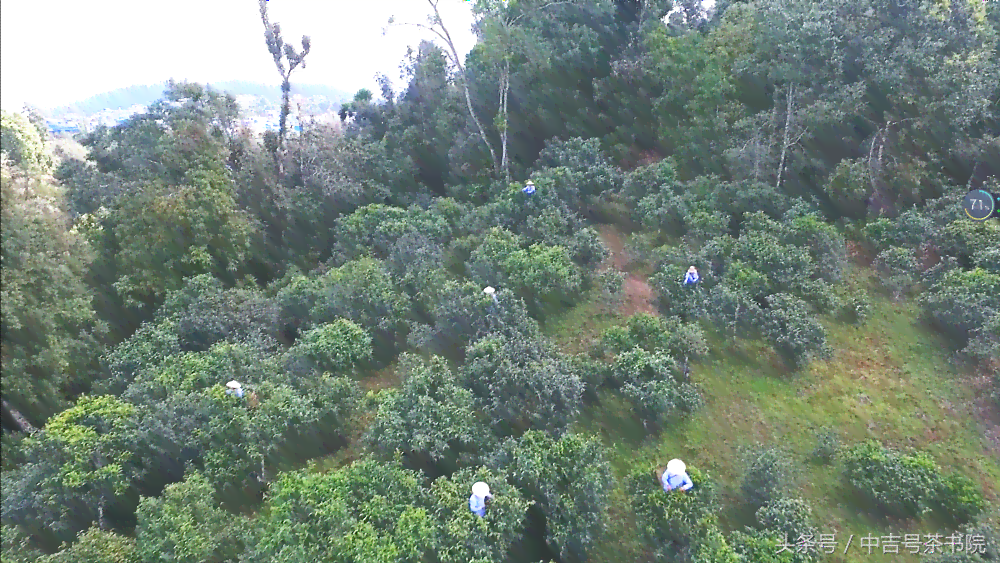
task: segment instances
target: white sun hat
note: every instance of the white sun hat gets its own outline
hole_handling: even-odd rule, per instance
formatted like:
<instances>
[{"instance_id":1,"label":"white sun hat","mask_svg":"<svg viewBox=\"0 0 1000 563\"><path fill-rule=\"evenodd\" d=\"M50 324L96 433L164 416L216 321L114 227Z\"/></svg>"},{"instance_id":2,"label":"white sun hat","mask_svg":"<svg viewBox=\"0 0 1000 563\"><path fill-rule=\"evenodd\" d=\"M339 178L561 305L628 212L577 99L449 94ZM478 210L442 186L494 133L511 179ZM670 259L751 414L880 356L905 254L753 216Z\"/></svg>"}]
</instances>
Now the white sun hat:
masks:
<instances>
[{"instance_id":1,"label":"white sun hat","mask_svg":"<svg viewBox=\"0 0 1000 563\"><path fill-rule=\"evenodd\" d=\"M472 487L472 491L474 495L483 498L490 496L490 490L488 485L484 482L476 482Z\"/></svg>"},{"instance_id":2,"label":"white sun hat","mask_svg":"<svg viewBox=\"0 0 1000 563\"><path fill-rule=\"evenodd\" d=\"M237 389L241 387L240 383L234 380L232 380L226 384L227 387L231 389Z\"/></svg>"},{"instance_id":3,"label":"white sun hat","mask_svg":"<svg viewBox=\"0 0 1000 563\"><path fill-rule=\"evenodd\" d=\"M684 462L679 459L674 459L669 461L667 465L667 473L671 475L678 475L683 474L686 470L686 466Z\"/></svg>"}]
</instances>

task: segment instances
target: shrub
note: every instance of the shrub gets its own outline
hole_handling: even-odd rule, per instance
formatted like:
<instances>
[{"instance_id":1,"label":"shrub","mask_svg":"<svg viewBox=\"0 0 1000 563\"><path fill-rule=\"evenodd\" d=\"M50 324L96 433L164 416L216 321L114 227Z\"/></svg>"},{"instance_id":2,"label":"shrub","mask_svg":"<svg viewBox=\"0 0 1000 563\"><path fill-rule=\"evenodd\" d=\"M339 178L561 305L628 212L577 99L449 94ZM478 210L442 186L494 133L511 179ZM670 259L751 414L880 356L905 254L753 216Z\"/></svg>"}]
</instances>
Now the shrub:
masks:
<instances>
[{"instance_id":1,"label":"shrub","mask_svg":"<svg viewBox=\"0 0 1000 563\"><path fill-rule=\"evenodd\" d=\"M867 319L870 314L871 308L871 302L864 290L860 289L856 289L849 292L847 296L841 300L840 311L840 315L843 319L856 324L863 324Z\"/></svg>"},{"instance_id":2,"label":"shrub","mask_svg":"<svg viewBox=\"0 0 1000 563\"><path fill-rule=\"evenodd\" d=\"M440 539L437 544L435 560L441 563L467 563L472 562L501 563L511 546L522 538L525 517L530 502L513 486L509 484L501 472L480 467L460 470L448 477L440 477L431 484L430 491L435 508L435 516L440 524ZM469 492L473 483L479 481L487 482L494 496L485 517L480 518L471 513L468 508Z\"/></svg>"},{"instance_id":3,"label":"shrub","mask_svg":"<svg viewBox=\"0 0 1000 563\"><path fill-rule=\"evenodd\" d=\"M20 166L27 170L43 174L51 173L53 166L53 158L38 130L27 118L18 113L10 113L3 111L0 120L0 150L12 163Z\"/></svg>"},{"instance_id":4,"label":"shrub","mask_svg":"<svg viewBox=\"0 0 1000 563\"><path fill-rule=\"evenodd\" d=\"M31 563L36 561L42 556L42 552L32 545L30 539L21 529L16 526L4 524L2 527L2 563Z\"/></svg>"},{"instance_id":5,"label":"shrub","mask_svg":"<svg viewBox=\"0 0 1000 563\"><path fill-rule=\"evenodd\" d=\"M677 181L673 166L666 159L654 163L640 167L628 173L623 184L622 195L628 201L633 203L638 201L650 194L657 193L667 190L672 190L672 185Z\"/></svg>"},{"instance_id":6,"label":"shrub","mask_svg":"<svg viewBox=\"0 0 1000 563\"><path fill-rule=\"evenodd\" d=\"M428 361L422 361L418 357L405 355L400 359L405 378L401 389L386 390L381 395L375 418L363 440L377 451L390 454L398 449L414 459L422 456L437 464L444 459L454 464L461 453L477 453L485 449L490 437L488 430L477 417L475 400L471 392L458 386L457 379L445 361L435 355Z\"/></svg>"},{"instance_id":7,"label":"shrub","mask_svg":"<svg viewBox=\"0 0 1000 563\"><path fill-rule=\"evenodd\" d=\"M798 298L788 294L776 294L768 298L769 307L764 312L763 332L777 352L787 361L799 368L806 366L813 360L830 357L831 351L826 342L826 330L810 312L805 302Z\"/></svg>"},{"instance_id":8,"label":"shrub","mask_svg":"<svg viewBox=\"0 0 1000 563\"><path fill-rule=\"evenodd\" d=\"M589 550L604 527L606 511L609 505L614 480L604 447L594 438L569 433L556 440L542 432L530 431L519 440L508 439L498 450L492 465L505 471L510 481L540 508L546 519L546 542L565 561L585 561Z\"/></svg>"},{"instance_id":9,"label":"shrub","mask_svg":"<svg viewBox=\"0 0 1000 563\"><path fill-rule=\"evenodd\" d=\"M938 485L936 508L953 520L962 523L969 522L986 508L986 503L982 493L972 480L958 474L953 473L940 478Z\"/></svg>"},{"instance_id":10,"label":"shrub","mask_svg":"<svg viewBox=\"0 0 1000 563\"><path fill-rule=\"evenodd\" d=\"M566 358L567 365L572 372L577 374L584 384L584 393L591 399L596 399L596 391L605 385L610 375L610 366L604 362L596 361L586 355L574 355Z\"/></svg>"},{"instance_id":11,"label":"shrub","mask_svg":"<svg viewBox=\"0 0 1000 563\"><path fill-rule=\"evenodd\" d=\"M382 263L368 258L363 258L345 264L326 273L321 279L321 288L314 305L310 311L309 318L313 326L333 321L338 318L349 319L373 335L377 350L390 346L399 323L408 314L408 305L406 297L394 287ZM379 339L379 332L384 337Z\"/></svg>"},{"instance_id":12,"label":"shrub","mask_svg":"<svg viewBox=\"0 0 1000 563\"><path fill-rule=\"evenodd\" d=\"M657 560L671 560L691 545L707 517L711 516L718 510L717 487L700 469L689 465L687 471L694 485L690 490L682 492L665 492L659 479L663 469L637 465L625 478L625 490L635 511L640 532L647 543L654 550Z\"/></svg>"},{"instance_id":13,"label":"shrub","mask_svg":"<svg viewBox=\"0 0 1000 563\"><path fill-rule=\"evenodd\" d=\"M371 337L361 328L351 321L344 319L336 319L332 322L324 324L305 332L289 353L296 355L300 355L308 359L321 371L342 374L350 373L361 364L370 359L372 354Z\"/></svg>"},{"instance_id":14,"label":"shrub","mask_svg":"<svg viewBox=\"0 0 1000 563\"><path fill-rule=\"evenodd\" d=\"M614 385L621 387L628 383L639 384L649 382L675 380L681 375L680 367L674 359L661 352L648 352L639 348L633 348L632 350L618 355L612 365L611 380Z\"/></svg>"},{"instance_id":15,"label":"shrub","mask_svg":"<svg viewBox=\"0 0 1000 563\"><path fill-rule=\"evenodd\" d=\"M493 285L508 289L524 298L538 315L548 306L570 304L578 301L583 279L577 266L572 262L566 247L535 244L526 249L520 247L521 238L503 229L495 228L487 235L482 245L472 253L468 266L474 280L482 286Z\"/></svg>"},{"instance_id":16,"label":"shrub","mask_svg":"<svg viewBox=\"0 0 1000 563\"><path fill-rule=\"evenodd\" d=\"M565 141L551 140L546 143L546 148L542 150L536 163L536 169L564 167L570 173L573 189L567 193L565 199L572 204L578 205L583 202L602 195L607 192L615 192L621 187L623 179L621 171L602 153L599 139L584 139L577 137Z\"/></svg>"},{"instance_id":17,"label":"shrub","mask_svg":"<svg viewBox=\"0 0 1000 563\"><path fill-rule=\"evenodd\" d=\"M990 273L982 269L968 270L953 270L945 274L941 280L930 287L921 299L925 314L952 335L964 343L974 330L986 324L994 316L1000 313L1000 275Z\"/></svg>"},{"instance_id":18,"label":"shrub","mask_svg":"<svg viewBox=\"0 0 1000 563\"><path fill-rule=\"evenodd\" d=\"M213 488L206 478L196 472L187 474L184 481L167 486L161 497L145 497L141 499L137 511L136 550L142 561L173 561L179 563L200 563L204 561L223 561L237 559L243 550L240 539L245 521L242 517L235 517L218 506Z\"/></svg>"},{"instance_id":19,"label":"shrub","mask_svg":"<svg viewBox=\"0 0 1000 563\"><path fill-rule=\"evenodd\" d=\"M111 532L100 530L96 526L82 533L77 540L58 553L42 557L37 561L41 563L139 563L141 560L136 552L135 541L130 538Z\"/></svg>"},{"instance_id":20,"label":"shrub","mask_svg":"<svg viewBox=\"0 0 1000 563\"><path fill-rule=\"evenodd\" d=\"M744 501L750 506L759 508L772 501L778 500L793 486L791 465L786 452L776 447L758 445L743 451L746 469L741 485L741 490Z\"/></svg>"},{"instance_id":21,"label":"shrub","mask_svg":"<svg viewBox=\"0 0 1000 563\"><path fill-rule=\"evenodd\" d=\"M786 548L782 550L781 546L787 543L784 538L773 532L754 531L749 533L736 531L731 534L730 541L735 551L742 556L744 561L755 563L793 563L797 560L795 552Z\"/></svg>"},{"instance_id":22,"label":"shrub","mask_svg":"<svg viewBox=\"0 0 1000 563\"><path fill-rule=\"evenodd\" d=\"M844 475L847 482L859 494L887 514L904 517L917 516L929 511L938 486L938 467L927 454L919 453L911 455L903 454L884 447L876 441L868 440L846 451L844 457Z\"/></svg>"},{"instance_id":23,"label":"shrub","mask_svg":"<svg viewBox=\"0 0 1000 563\"><path fill-rule=\"evenodd\" d=\"M696 540L693 551L692 563L741 563L741 557L728 542L718 526L716 517L712 516L704 520Z\"/></svg>"},{"instance_id":24,"label":"shrub","mask_svg":"<svg viewBox=\"0 0 1000 563\"><path fill-rule=\"evenodd\" d=\"M972 331L972 337L963 352L981 360L986 363L1000 359L1000 311L981 327Z\"/></svg>"},{"instance_id":25,"label":"shrub","mask_svg":"<svg viewBox=\"0 0 1000 563\"><path fill-rule=\"evenodd\" d=\"M893 299L897 300L911 289L919 280L918 264L915 253L912 249L893 246L879 253L873 264L875 270L880 276L881 283L892 293Z\"/></svg>"},{"instance_id":26,"label":"shrub","mask_svg":"<svg viewBox=\"0 0 1000 563\"><path fill-rule=\"evenodd\" d=\"M778 498L768 502L756 512L757 522L768 531L773 531L783 538L787 538L789 542L796 542L803 538L811 537L818 538L818 531L814 525L812 509L807 501L797 498Z\"/></svg>"},{"instance_id":27,"label":"shrub","mask_svg":"<svg viewBox=\"0 0 1000 563\"><path fill-rule=\"evenodd\" d=\"M995 373L992 378L993 386L992 397L997 406L1000 407L1000 373Z\"/></svg>"},{"instance_id":28,"label":"shrub","mask_svg":"<svg viewBox=\"0 0 1000 563\"><path fill-rule=\"evenodd\" d=\"M833 459L839 446L839 437L837 432L832 429L826 428L819 431L816 436L817 440L817 444L812 453L813 457L825 463L830 463Z\"/></svg>"},{"instance_id":29,"label":"shrub","mask_svg":"<svg viewBox=\"0 0 1000 563\"><path fill-rule=\"evenodd\" d=\"M591 268L595 267L604 261L610 253L610 251L600 238L596 230L590 227L578 231L567 241L566 245L568 249L572 260L577 264L585 268Z\"/></svg>"},{"instance_id":30,"label":"shrub","mask_svg":"<svg viewBox=\"0 0 1000 563\"><path fill-rule=\"evenodd\" d=\"M598 275L598 284L603 298L607 307L612 310L616 309L622 304L624 297L624 284L626 277L624 273L615 269L609 268Z\"/></svg>"},{"instance_id":31,"label":"shrub","mask_svg":"<svg viewBox=\"0 0 1000 563\"><path fill-rule=\"evenodd\" d=\"M461 371L463 383L485 407L496 431L502 435L518 434L529 428L544 429L558 434L564 431L579 411L584 385L577 374L571 371L570 366L544 344L536 340L519 337L509 338L500 334L491 334L468 347L466 356L467 360Z\"/></svg>"},{"instance_id":32,"label":"shrub","mask_svg":"<svg viewBox=\"0 0 1000 563\"><path fill-rule=\"evenodd\" d=\"M687 383L677 383L674 379L636 383L627 383L622 389L623 395L631 400L636 407L639 415L644 420L652 420L657 424L661 425L690 413L702 407L704 403L701 393L694 385Z\"/></svg>"}]
</instances>

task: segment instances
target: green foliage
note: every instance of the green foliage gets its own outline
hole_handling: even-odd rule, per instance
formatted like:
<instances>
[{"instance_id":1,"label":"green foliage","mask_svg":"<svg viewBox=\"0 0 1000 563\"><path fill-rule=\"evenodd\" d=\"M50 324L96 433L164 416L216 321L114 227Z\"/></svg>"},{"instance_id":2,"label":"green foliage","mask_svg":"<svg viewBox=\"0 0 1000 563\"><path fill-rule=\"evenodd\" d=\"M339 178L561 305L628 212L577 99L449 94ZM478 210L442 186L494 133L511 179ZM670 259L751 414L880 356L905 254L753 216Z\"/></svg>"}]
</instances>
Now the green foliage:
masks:
<instances>
[{"instance_id":1,"label":"green foliage","mask_svg":"<svg viewBox=\"0 0 1000 563\"><path fill-rule=\"evenodd\" d=\"M254 287L226 289L220 280L206 274L184 279L182 288L168 293L162 306L157 310L156 317L161 322L168 318L174 321L181 349L187 351L204 351L219 341L251 342L265 350L276 350L278 341L278 306Z\"/></svg>"},{"instance_id":2,"label":"green foliage","mask_svg":"<svg viewBox=\"0 0 1000 563\"><path fill-rule=\"evenodd\" d=\"M921 298L921 303L927 316L951 335L964 343L972 332L987 323L991 318L1000 313L1000 274L994 274L982 269L978 268L973 270L957 270L946 273L941 281L931 286Z\"/></svg>"},{"instance_id":3,"label":"green foliage","mask_svg":"<svg viewBox=\"0 0 1000 563\"><path fill-rule=\"evenodd\" d=\"M693 563L738 563L742 560L739 555L726 539L716 522L716 517L706 518L695 544L695 552L692 558Z\"/></svg>"},{"instance_id":4,"label":"green foliage","mask_svg":"<svg viewBox=\"0 0 1000 563\"><path fill-rule=\"evenodd\" d=\"M752 507L759 508L784 497L787 491L793 488L794 484L791 463L786 452L776 447L770 446L757 445L744 452L745 468L740 488L744 502Z\"/></svg>"},{"instance_id":5,"label":"green foliage","mask_svg":"<svg viewBox=\"0 0 1000 563\"><path fill-rule=\"evenodd\" d=\"M782 548L787 543L794 541L791 537L787 540L772 531L767 532L753 531L748 533L736 531L729 538L730 543L743 560L758 563L792 563L796 561L796 555L794 549Z\"/></svg>"},{"instance_id":6,"label":"green foliage","mask_svg":"<svg viewBox=\"0 0 1000 563\"><path fill-rule=\"evenodd\" d=\"M331 322L338 318L348 319L373 335L376 356L393 348L397 329L408 311L407 299L393 285L390 277L386 275L383 264L373 259L363 258L345 264L328 272L320 279L321 285L309 314L310 322L315 325Z\"/></svg>"},{"instance_id":7,"label":"green foliage","mask_svg":"<svg viewBox=\"0 0 1000 563\"><path fill-rule=\"evenodd\" d=\"M349 215L337 220L336 239L341 253L348 259L355 259L367 255L383 260L388 258L393 246L400 238L409 233L419 233L436 242L442 242L450 237L452 226L442 217L430 211L425 211L417 207L406 209L379 204L373 204L361 208Z\"/></svg>"},{"instance_id":8,"label":"green foliage","mask_svg":"<svg viewBox=\"0 0 1000 563\"><path fill-rule=\"evenodd\" d=\"M674 168L668 160L661 160L648 165L639 167L627 174L622 187L622 194L629 202L637 202L649 195L664 192L673 188L669 187L676 181Z\"/></svg>"},{"instance_id":9,"label":"green foliage","mask_svg":"<svg viewBox=\"0 0 1000 563\"><path fill-rule=\"evenodd\" d=\"M688 466L687 471L694 486L687 491L664 491L659 479L663 469L639 465L633 467L625 479L626 492L635 511L640 533L657 558L671 558L677 556L691 546L702 531L707 519L718 510L717 486L697 467Z\"/></svg>"},{"instance_id":10,"label":"green foliage","mask_svg":"<svg viewBox=\"0 0 1000 563\"><path fill-rule=\"evenodd\" d=\"M638 383L626 383L621 393L636 405L638 413L643 420L650 420L657 424L664 426L669 422L679 419L701 408L704 404L704 400L696 387L687 383L679 383L673 380L660 380Z\"/></svg>"},{"instance_id":11,"label":"green foliage","mask_svg":"<svg viewBox=\"0 0 1000 563\"><path fill-rule=\"evenodd\" d=\"M94 334L98 328L90 290L85 283L86 269L92 255L86 240L76 232L68 230L57 199L49 199L44 192L52 188L38 181L11 178L8 168L4 165L2 183L2 328L2 396L5 401L35 425L41 426L49 416L59 411L74 394L87 389L95 375L92 370L99 354L99 346Z\"/></svg>"},{"instance_id":12,"label":"green foliage","mask_svg":"<svg viewBox=\"0 0 1000 563\"><path fill-rule=\"evenodd\" d=\"M184 278L209 273L223 280L233 280L232 274L240 269L249 256L252 227L244 213L237 208L231 179L219 168L196 168L188 171L179 183L169 186L158 183L150 184L140 193L126 199L111 213L116 246L105 251L113 253L120 277L115 283L116 289L128 305L150 307L159 303L170 290L181 289Z\"/></svg>"},{"instance_id":13,"label":"green foliage","mask_svg":"<svg viewBox=\"0 0 1000 563\"><path fill-rule=\"evenodd\" d=\"M812 452L812 456L816 459L824 463L831 463L838 450L840 445L839 434L835 429L825 428L816 433L816 446Z\"/></svg>"},{"instance_id":14,"label":"green foliage","mask_svg":"<svg viewBox=\"0 0 1000 563\"><path fill-rule=\"evenodd\" d=\"M228 561L237 558L243 551L241 537L245 523L242 517L232 515L221 509L215 501L215 492L205 477L195 471L189 474L183 482L168 486L160 497L146 497L141 500L137 510L136 551L142 562L177 562L196 563Z\"/></svg>"},{"instance_id":15,"label":"green foliage","mask_svg":"<svg viewBox=\"0 0 1000 563\"><path fill-rule=\"evenodd\" d=\"M565 168L568 177L557 185L560 197L574 207L578 208L607 193L618 191L623 181L621 172L602 154L599 140L575 137L564 141L548 141L535 164L536 169L552 168Z\"/></svg>"},{"instance_id":16,"label":"green foliage","mask_svg":"<svg viewBox=\"0 0 1000 563\"><path fill-rule=\"evenodd\" d=\"M63 551L37 559L38 563L140 563L140 559L136 549L135 540L112 532L104 531L94 527L81 534L73 544L64 547Z\"/></svg>"},{"instance_id":17,"label":"green foliage","mask_svg":"<svg viewBox=\"0 0 1000 563\"><path fill-rule=\"evenodd\" d=\"M674 358L686 358L696 360L704 357L708 352L708 346L703 331L696 323L684 323L675 317L664 318L646 313L637 313L629 318L625 327L611 327L602 334L602 344L608 353L617 354L631 350L637 347L649 352L662 352Z\"/></svg>"},{"instance_id":18,"label":"green foliage","mask_svg":"<svg viewBox=\"0 0 1000 563\"><path fill-rule=\"evenodd\" d=\"M340 374L348 374L361 364L372 357L371 338L362 328L347 319L337 319L330 323L323 324L302 334L290 353L304 356L313 362L319 370Z\"/></svg>"},{"instance_id":19,"label":"green foliage","mask_svg":"<svg viewBox=\"0 0 1000 563\"><path fill-rule=\"evenodd\" d=\"M865 209L865 201L871 189L869 169L866 159L843 159L838 163L823 186L823 190L830 198L839 211L850 217L858 217L863 216Z\"/></svg>"},{"instance_id":20,"label":"green foliage","mask_svg":"<svg viewBox=\"0 0 1000 563\"><path fill-rule=\"evenodd\" d=\"M278 365L274 358L265 357L258 348L251 345L220 342L204 352L184 352L165 358L162 362L143 371L122 394L123 398L135 404L148 404L165 399L172 394L180 392L202 391L236 378L243 383L258 383L278 371Z\"/></svg>"},{"instance_id":21,"label":"green foliage","mask_svg":"<svg viewBox=\"0 0 1000 563\"><path fill-rule=\"evenodd\" d=\"M509 336L493 333L477 341L466 349L466 362L460 371L463 383L484 407L499 435L516 435L530 428L547 430L558 434L564 431L579 412L584 385L579 376L570 370L571 366L552 351L547 343L518 336Z\"/></svg>"},{"instance_id":22,"label":"green foliage","mask_svg":"<svg viewBox=\"0 0 1000 563\"><path fill-rule=\"evenodd\" d=\"M954 473L940 477L937 495L937 504L936 508L953 520L962 523L971 521L986 508L986 501L980 489L975 482L968 478L958 474Z\"/></svg>"},{"instance_id":23,"label":"green foliage","mask_svg":"<svg viewBox=\"0 0 1000 563\"><path fill-rule=\"evenodd\" d=\"M799 498L776 498L765 503L756 513L756 519L766 532L773 532L789 543L796 543L805 538L819 538L819 532L814 523L812 508L807 501ZM808 561L815 558L812 554L804 553L796 553L795 561Z\"/></svg>"},{"instance_id":24,"label":"green foliage","mask_svg":"<svg viewBox=\"0 0 1000 563\"><path fill-rule=\"evenodd\" d=\"M0 126L0 151L13 164L33 173L44 174L51 173L53 168L53 159L37 129L24 115L3 111L2 116L2 126Z\"/></svg>"},{"instance_id":25,"label":"green foliage","mask_svg":"<svg viewBox=\"0 0 1000 563\"><path fill-rule=\"evenodd\" d=\"M176 321L166 320L159 323L146 322L133 335L110 350L101 359L108 373L107 379L98 383L97 388L106 394L120 394L130 385L140 371L161 364L167 357L181 352L180 343L176 328Z\"/></svg>"},{"instance_id":26,"label":"green foliage","mask_svg":"<svg viewBox=\"0 0 1000 563\"><path fill-rule=\"evenodd\" d=\"M903 294L907 293L918 280L918 265L914 251L908 248L898 247L891 247L878 254L873 265L880 278L883 285L892 292L894 299L899 299Z\"/></svg>"},{"instance_id":27,"label":"green foliage","mask_svg":"<svg viewBox=\"0 0 1000 563\"><path fill-rule=\"evenodd\" d=\"M940 468L928 454L921 452L906 454L885 447L875 441L869 440L846 451L844 457L844 478L857 492L887 514L902 516L918 516L936 509L942 513L961 522L970 519L985 507L982 495L971 481L958 475L942 476Z\"/></svg>"},{"instance_id":28,"label":"green foliage","mask_svg":"<svg viewBox=\"0 0 1000 563\"><path fill-rule=\"evenodd\" d=\"M514 485L539 506L546 519L546 543L564 560L585 561L590 550L605 524L605 512L609 507L613 478L604 449L596 439L568 433L557 440L541 432L529 431L518 440L509 439L500 446L492 464L503 471Z\"/></svg>"},{"instance_id":29,"label":"green foliage","mask_svg":"<svg viewBox=\"0 0 1000 563\"><path fill-rule=\"evenodd\" d=\"M764 311L763 332L777 352L788 361L797 367L805 366L815 359L828 358L832 352L826 341L826 331L816 318L811 315L807 303L791 295L781 293L768 297L769 307Z\"/></svg>"},{"instance_id":30,"label":"green foliage","mask_svg":"<svg viewBox=\"0 0 1000 563\"><path fill-rule=\"evenodd\" d=\"M518 489L508 483L502 472L483 467L462 469L448 477L442 477L431 483L430 492L434 505L434 515L440 526L440 537L434 557L442 563L464 563L472 561L487 563L502 563L509 549L521 539L526 512L532 502L526 500ZM479 481L486 482L493 496L484 517L480 518L469 511L469 494L472 484Z\"/></svg>"},{"instance_id":31,"label":"green foliage","mask_svg":"<svg viewBox=\"0 0 1000 563\"><path fill-rule=\"evenodd\" d=\"M0 550L0 562L5 563L32 563L38 560L42 556L42 552L32 545L29 537L24 534L18 527L4 524L2 527L2 550Z\"/></svg>"},{"instance_id":32,"label":"green foliage","mask_svg":"<svg viewBox=\"0 0 1000 563\"><path fill-rule=\"evenodd\" d=\"M840 316L850 322L857 324L862 324L868 319L871 309L871 302L866 292L862 289L857 289L849 292L845 298L841 300Z\"/></svg>"},{"instance_id":33,"label":"green foliage","mask_svg":"<svg viewBox=\"0 0 1000 563\"><path fill-rule=\"evenodd\" d=\"M638 348L633 348L632 350L619 354L614 360L612 368L612 382L619 387L631 382L639 383L674 379L678 379L681 374L680 368L673 358L661 352L650 353Z\"/></svg>"},{"instance_id":34,"label":"green foliage","mask_svg":"<svg viewBox=\"0 0 1000 563\"><path fill-rule=\"evenodd\" d=\"M337 554L335 561L375 561L420 560L432 551L436 543L436 526L427 490L422 487L423 479L416 473L392 464L363 461L327 474L284 473L272 486L265 516L259 519L260 532L256 543L248 547L247 560L260 562L277 560L303 562L328 559L329 554Z\"/></svg>"},{"instance_id":35,"label":"green foliage","mask_svg":"<svg viewBox=\"0 0 1000 563\"><path fill-rule=\"evenodd\" d=\"M426 363L414 356L403 356L399 369L405 374L402 389L383 391L375 419L364 440L376 450L390 454L398 449L412 456L426 455L434 463L444 460L455 462L461 453L477 454L485 450L491 441L488 430L477 417L475 400L471 392L459 386L457 378L444 360L434 355Z\"/></svg>"},{"instance_id":36,"label":"green foliage","mask_svg":"<svg viewBox=\"0 0 1000 563\"><path fill-rule=\"evenodd\" d=\"M578 301L583 280L577 267L572 261L565 247L535 244L525 249L520 247L520 240L518 236L499 228L494 228L485 236L482 244L472 254L468 266L474 280L484 286L491 285L510 290L525 299L536 315L547 309L554 310Z\"/></svg>"},{"instance_id":37,"label":"green foliage","mask_svg":"<svg viewBox=\"0 0 1000 563\"><path fill-rule=\"evenodd\" d=\"M702 407L704 402L700 392L697 387L682 379L681 369L672 357L659 351L651 353L637 347L616 356L612 366L610 381L621 388L622 394L632 402L641 418L661 425L686 415Z\"/></svg>"},{"instance_id":38,"label":"green foliage","mask_svg":"<svg viewBox=\"0 0 1000 563\"><path fill-rule=\"evenodd\" d=\"M39 444L51 443L67 457L60 471L60 477L64 486L72 488L94 488L100 491L113 491L120 494L124 489L126 481L123 468L131 454L123 445L128 420L135 408L110 396L93 397L82 396L74 406L50 419L44 429L44 433L30 441Z\"/></svg>"},{"instance_id":39,"label":"green foliage","mask_svg":"<svg viewBox=\"0 0 1000 563\"><path fill-rule=\"evenodd\" d=\"M978 266L998 274L996 260L987 260L1000 244L1000 230L986 222L972 222L963 217L944 226L937 234L937 238L942 251L958 258L967 267Z\"/></svg>"}]
</instances>

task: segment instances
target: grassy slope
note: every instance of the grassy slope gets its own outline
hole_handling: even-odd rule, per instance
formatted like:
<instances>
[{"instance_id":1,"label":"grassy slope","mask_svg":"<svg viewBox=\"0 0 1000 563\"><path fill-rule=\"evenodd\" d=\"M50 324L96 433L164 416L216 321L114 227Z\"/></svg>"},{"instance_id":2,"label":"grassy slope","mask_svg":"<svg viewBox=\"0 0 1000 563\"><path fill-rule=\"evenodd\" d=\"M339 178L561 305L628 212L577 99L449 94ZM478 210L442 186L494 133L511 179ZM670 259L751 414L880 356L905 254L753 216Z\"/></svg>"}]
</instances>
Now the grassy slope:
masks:
<instances>
[{"instance_id":1,"label":"grassy slope","mask_svg":"<svg viewBox=\"0 0 1000 563\"><path fill-rule=\"evenodd\" d=\"M740 529L751 522L752 515L741 514L734 498L741 475L738 447L756 442L778 443L790 451L800 473L801 494L812 503L820 533L837 533L841 548L827 560L849 562L874 559L917 561L915 556L871 554L859 549L859 537L888 533L952 533L948 527L930 522L882 522L864 513L841 484L838 466L816 464L808 458L816 443L815 430L824 426L837 429L845 445L871 437L899 447L913 446L930 452L945 471L958 471L980 483L991 502L997 503L1000 462L990 453L971 408L972 392L960 373L947 362L946 343L917 320L917 308L911 303L896 304L875 296L871 319L860 327L825 321L835 357L796 374L789 373L765 343L736 341L714 334L710 359L692 367L692 378L703 388L708 404L702 412L666 432L650 436L624 403L610 395L588 408L578 425L580 431L600 435L613 452L615 470L622 475L635 460L664 462L676 456L704 469L725 485L727 508L722 520L728 529ZM577 353L605 328L622 320L602 313L592 300L549 323L545 331L568 353ZM642 561L631 520L618 490L610 533L595 561ZM846 555L841 554L851 533L855 542Z\"/></svg>"}]
</instances>

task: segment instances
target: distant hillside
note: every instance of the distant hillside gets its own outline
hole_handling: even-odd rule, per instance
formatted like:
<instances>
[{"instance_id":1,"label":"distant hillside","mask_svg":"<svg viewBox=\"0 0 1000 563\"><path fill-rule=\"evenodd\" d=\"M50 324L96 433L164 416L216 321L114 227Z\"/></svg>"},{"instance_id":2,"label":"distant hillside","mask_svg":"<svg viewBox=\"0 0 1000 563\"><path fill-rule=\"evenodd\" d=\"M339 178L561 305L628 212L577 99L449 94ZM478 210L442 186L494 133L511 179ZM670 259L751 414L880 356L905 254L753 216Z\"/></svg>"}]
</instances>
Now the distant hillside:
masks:
<instances>
[{"instance_id":1,"label":"distant hillside","mask_svg":"<svg viewBox=\"0 0 1000 563\"><path fill-rule=\"evenodd\" d=\"M51 113L57 115L69 113L94 114L106 109L125 109L134 105L148 105L162 97L166 86L166 81L151 85L135 85L99 94L76 103L54 109ZM279 86L241 81L225 81L209 84L213 89L225 91L235 95L255 95L262 96L273 102L280 101L281 94ZM292 93L308 96L325 96L337 102L345 101L351 98L351 94L322 85L292 85Z\"/></svg>"}]
</instances>

